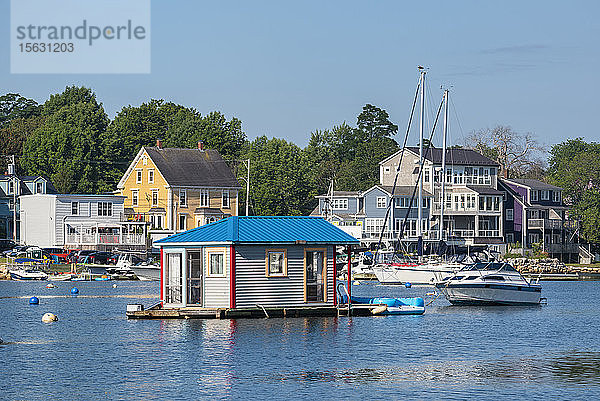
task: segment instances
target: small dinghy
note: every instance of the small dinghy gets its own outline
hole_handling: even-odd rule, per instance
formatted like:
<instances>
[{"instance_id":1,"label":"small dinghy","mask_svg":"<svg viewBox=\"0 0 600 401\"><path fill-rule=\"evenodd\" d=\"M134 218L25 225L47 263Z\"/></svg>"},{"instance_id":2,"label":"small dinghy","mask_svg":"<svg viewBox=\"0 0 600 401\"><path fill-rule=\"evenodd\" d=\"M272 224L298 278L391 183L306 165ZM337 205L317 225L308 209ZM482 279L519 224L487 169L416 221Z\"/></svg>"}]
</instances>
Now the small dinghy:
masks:
<instances>
[{"instance_id":1,"label":"small dinghy","mask_svg":"<svg viewBox=\"0 0 600 401\"><path fill-rule=\"evenodd\" d=\"M380 307L373 309L372 314L389 315L422 315L425 311L424 299L420 297L406 298L386 298L376 297L372 298L364 297L356 297L352 296L351 298L352 304L375 305L379 305Z\"/></svg>"}]
</instances>

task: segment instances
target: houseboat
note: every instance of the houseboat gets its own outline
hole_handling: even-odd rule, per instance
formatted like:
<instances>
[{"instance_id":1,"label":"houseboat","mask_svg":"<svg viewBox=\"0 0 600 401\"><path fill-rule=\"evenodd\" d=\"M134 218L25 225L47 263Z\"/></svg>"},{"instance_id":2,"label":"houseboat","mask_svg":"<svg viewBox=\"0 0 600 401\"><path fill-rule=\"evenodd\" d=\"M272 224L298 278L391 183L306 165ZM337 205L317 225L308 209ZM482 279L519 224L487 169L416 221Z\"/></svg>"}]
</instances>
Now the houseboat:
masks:
<instances>
[{"instance_id":1,"label":"houseboat","mask_svg":"<svg viewBox=\"0 0 600 401\"><path fill-rule=\"evenodd\" d=\"M358 245L360 241L319 217L291 216L264 217L260 216L234 216L156 241L155 245L161 247L161 274L160 297L163 309L206 308L224 309L306 307L333 307L337 304L335 267L336 247Z\"/></svg>"}]
</instances>

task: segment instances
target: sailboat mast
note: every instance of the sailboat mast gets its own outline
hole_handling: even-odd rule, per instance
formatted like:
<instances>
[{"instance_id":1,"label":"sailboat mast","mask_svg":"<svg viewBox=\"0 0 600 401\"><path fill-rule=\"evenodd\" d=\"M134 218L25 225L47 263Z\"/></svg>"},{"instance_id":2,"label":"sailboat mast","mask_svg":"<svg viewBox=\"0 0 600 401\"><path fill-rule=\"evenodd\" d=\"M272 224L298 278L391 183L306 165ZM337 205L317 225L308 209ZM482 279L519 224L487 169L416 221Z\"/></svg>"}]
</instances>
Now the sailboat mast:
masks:
<instances>
[{"instance_id":1,"label":"sailboat mast","mask_svg":"<svg viewBox=\"0 0 600 401\"><path fill-rule=\"evenodd\" d=\"M447 138L448 120L449 98L449 93L448 89L444 89L444 96L445 105L444 116L443 136L442 155L442 163L441 186L440 213L439 232L439 240L443 240L444 217L445 197L446 166Z\"/></svg>"},{"instance_id":2,"label":"sailboat mast","mask_svg":"<svg viewBox=\"0 0 600 401\"><path fill-rule=\"evenodd\" d=\"M417 234L419 242L422 242L422 230L423 184L423 155L424 121L425 99L425 76L426 72L423 68L421 71L421 98L420 111L419 156L419 173L418 198L417 202L418 208Z\"/></svg>"}]
</instances>

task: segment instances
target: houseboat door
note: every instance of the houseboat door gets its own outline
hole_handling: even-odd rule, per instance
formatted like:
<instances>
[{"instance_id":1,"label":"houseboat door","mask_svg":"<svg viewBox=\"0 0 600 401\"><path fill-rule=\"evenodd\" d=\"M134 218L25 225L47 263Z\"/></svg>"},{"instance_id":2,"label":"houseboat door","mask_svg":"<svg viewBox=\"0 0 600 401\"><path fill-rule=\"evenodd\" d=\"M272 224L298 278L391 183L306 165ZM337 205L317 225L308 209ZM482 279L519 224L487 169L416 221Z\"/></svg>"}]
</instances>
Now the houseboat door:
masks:
<instances>
[{"instance_id":1,"label":"houseboat door","mask_svg":"<svg viewBox=\"0 0 600 401\"><path fill-rule=\"evenodd\" d=\"M202 306L202 286L203 282L202 255L201 249L197 251L188 251L187 272L187 305L197 305Z\"/></svg>"},{"instance_id":2,"label":"houseboat door","mask_svg":"<svg viewBox=\"0 0 600 401\"><path fill-rule=\"evenodd\" d=\"M183 280L182 277L182 257L181 253L167 253L166 264L167 271L166 271L165 294L165 303L170 304L181 304L183 300L182 295Z\"/></svg>"},{"instance_id":3,"label":"houseboat door","mask_svg":"<svg viewBox=\"0 0 600 401\"><path fill-rule=\"evenodd\" d=\"M306 284L305 289L305 296L306 302L324 302L325 298L325 283L326 279L325 262L325 250L305 250L305 280Z\"/></svg>"}]
</instances>

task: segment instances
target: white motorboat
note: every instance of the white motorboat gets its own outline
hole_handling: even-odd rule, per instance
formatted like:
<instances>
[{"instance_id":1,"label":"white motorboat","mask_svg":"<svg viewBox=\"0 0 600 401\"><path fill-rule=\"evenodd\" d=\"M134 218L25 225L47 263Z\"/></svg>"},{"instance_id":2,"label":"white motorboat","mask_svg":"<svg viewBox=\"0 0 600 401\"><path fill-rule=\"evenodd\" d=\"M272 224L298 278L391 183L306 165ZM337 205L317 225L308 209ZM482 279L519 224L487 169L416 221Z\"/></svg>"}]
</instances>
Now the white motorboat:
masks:
<instances>
[{"instance_id":1,"label":"white motorboat","mask_svg":"<svg viewBox=\"0 0 600 401\"><path fill-rule=\"evenodd\" d=\"M131 269L139 279L144 280L149 280L156 281L160 280L160 266L156 265L148 264L145 265L144 264L140 265L132 266Z\"/></svg>"},{"instance_id":2,"label":"white motorboat","mask_svg":"<svg viewBox=\"0 0 600 401\"><path fill-rule=\"evenodd\" d=\"M449 302L458 305L538 305L541 301L541 284L533 283L522 276L514 267L507 263L494 262L474 263L449 276L444 277L436 283L437 289L442 292Z\"/></svg>"},{"instance_id":3,"label":"white motorboat","mask_svg":"<svg viewBox=\"0 0 600 401\"><path fill-rule=\"evenodd\" d=\"M46 280L49 276L44 272L39 270L33 269L18 269L16 270L10 270L11 279L16 280Z\"/></svg>"},{"instance_id":4,"label":"white motorboat","mask_svg":"<svg viewBox=\"0 0 600 401\"><path fill-rule=\"evenodd\" d=\"M440 274L444 275L451 274L460 269L463 265L454 263L430 262L421 264L408 262L395 262L393 263L382 263L373 267L373 271L380 283L385 284L404 284L409 283L419 285L434 285L436 280L436 274Z\"/></svg>"}]
</instances>

